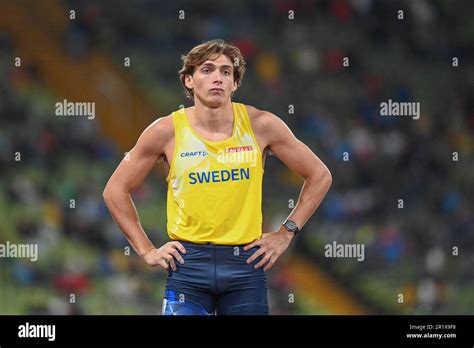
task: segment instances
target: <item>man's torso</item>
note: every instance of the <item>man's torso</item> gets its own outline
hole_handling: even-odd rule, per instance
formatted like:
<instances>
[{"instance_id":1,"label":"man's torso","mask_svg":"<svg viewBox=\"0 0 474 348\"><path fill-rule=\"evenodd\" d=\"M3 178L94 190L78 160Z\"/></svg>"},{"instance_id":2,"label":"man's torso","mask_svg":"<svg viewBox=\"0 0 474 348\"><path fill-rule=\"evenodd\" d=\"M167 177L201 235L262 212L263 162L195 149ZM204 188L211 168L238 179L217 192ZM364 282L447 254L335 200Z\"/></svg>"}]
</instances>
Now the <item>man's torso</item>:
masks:
<instances>
[{"instance_id":1,"label":"man's torso","mask_svg":"<svg viewBox=\"0 0 474 348\"><path fill-rule=\"evenodd\" d=\"M239 103L232 103L234 120L229 133L209 134L192 126L187 112L193 112L193 108L181 109L173 112L171 123L174 127L174 135L165 148L166 161L165 165L168 183L167 210L167 227L170 238L176 240L186 240L191 242L230 245L245 244L261 237L262 229L261 197L264 155L262 149L266 148L264 133L255 131L260 128L255 126L259 111Z\"/></svg>"}]
</instances>

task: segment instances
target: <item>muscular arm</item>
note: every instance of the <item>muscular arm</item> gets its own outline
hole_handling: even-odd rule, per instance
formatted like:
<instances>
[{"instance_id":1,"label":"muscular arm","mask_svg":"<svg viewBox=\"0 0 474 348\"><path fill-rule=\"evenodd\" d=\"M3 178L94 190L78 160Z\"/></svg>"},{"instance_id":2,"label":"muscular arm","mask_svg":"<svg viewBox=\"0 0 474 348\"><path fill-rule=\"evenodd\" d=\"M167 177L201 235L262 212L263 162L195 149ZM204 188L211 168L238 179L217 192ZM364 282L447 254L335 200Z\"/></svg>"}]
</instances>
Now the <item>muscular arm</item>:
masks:
<instances>
[{"instance_id":1,"label":"muscular arm","mask_svg":"<svg viewBox=\"0 0 474 348\"><path fill-rule=\"evenodd\" d=\"M283 121L274 115L268 112L249 107L249 115L261 149L268 148L281 160L286 164L288 168L305 179L298 201L294 209L290 214L288 218L294 221L301 230L320 204L329 189L333 179L328 169L318 157L303 143L297 139ZM261 238L245 246L244 251L257 245L259 249L246 261L250 263L260 256L264 257L253 267L258 268L265 266L264 271L269 270L280 256L287 248L294 234L281 226L277 232L264 233Z\"/></svg>"},{"instance_id":2,"label":"muscular arm","mask_svg":"<svg viewBox=\"0 0 474 348\"><path fill-rule=\"evenodd\" d=\"M301 190L298 201L295 207L288 217L296 223L300 229L303 227L319 206L330 187L332 182L332 177L330 172L323 162L303 143L297 139L285 123L281 119L269 113L267 113L265 122L267 126L267 140L269 149L291 170L305 179L304 183Z\"/></svg>"},{"instance_id":3,"label":"muscular arm","mask_svg":"<svg viewBox=\"0 0 474 348\"><path fill-rule=\"evenodd\" d=\"M174 134L171 117L165 117L157 120L144 130L133 149L129 153L121 162L109 180L103 192L104 200L113 218L123 232L135 251L142 257L155 247L147 236L140 223L137 211L130 194L138 187L139 187L158 160L164 153L165 147L171 140Z\"/></svg>"},{"instance_id":4,"label":"muscular arm","mask_svg":"<svg viewBox=\"0 0 474 348\"><path fill-rule=\"evenodd\" d=\"M288 218L296 222L299 228L303 227L318 207L332 184L332 178L328 169L324 164L306 145L296 138L289 128L281 119L269 112L261 110L248 106L248 110L252 120L252 124L255 131L261 147L270 149L288 168L305 179L297 204L294 209L290 214Z\"/></svg>"}]
</instances>

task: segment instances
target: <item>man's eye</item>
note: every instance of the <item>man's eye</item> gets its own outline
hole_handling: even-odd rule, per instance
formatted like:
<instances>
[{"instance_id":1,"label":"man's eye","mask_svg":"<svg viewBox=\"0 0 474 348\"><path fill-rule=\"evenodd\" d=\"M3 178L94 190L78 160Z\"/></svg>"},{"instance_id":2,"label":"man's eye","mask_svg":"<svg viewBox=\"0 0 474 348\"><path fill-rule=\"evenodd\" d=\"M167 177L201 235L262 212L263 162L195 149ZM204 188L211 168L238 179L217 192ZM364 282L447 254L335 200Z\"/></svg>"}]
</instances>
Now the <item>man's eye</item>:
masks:
<instances>
[{"instance_id":1,"label":"man's eye","mask_svg":"<svg viewBox=\"0 0 474 348\"><path fill-rule=\"evenodd\" d=\"M205 68L201 70L203 71L201 72L205 73L209 72L209 69L207 68Z\"/></svg>"},{"instance_id":2,"label":"man's eye","mask_svg":"<svg viewBox=\"0 0 474 348\"><path fill-rule=\"evenodd\" d=\"M228 76L231 74L229 70L225 70L227 71L224 71L224 74Z\"/></svg>"}]
</instances>

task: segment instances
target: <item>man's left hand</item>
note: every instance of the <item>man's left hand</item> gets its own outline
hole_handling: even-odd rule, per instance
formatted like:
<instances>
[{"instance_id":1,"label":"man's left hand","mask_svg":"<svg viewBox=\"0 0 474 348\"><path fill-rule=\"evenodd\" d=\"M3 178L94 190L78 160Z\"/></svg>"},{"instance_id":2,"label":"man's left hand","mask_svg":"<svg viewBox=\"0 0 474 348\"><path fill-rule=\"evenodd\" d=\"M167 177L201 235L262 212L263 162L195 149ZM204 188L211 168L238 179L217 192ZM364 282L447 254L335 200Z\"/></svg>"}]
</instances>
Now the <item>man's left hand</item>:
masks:
<instances>
[{"instance_id":1,"label":"man's left hand","mask_svg":"<svg viewBox=\"0 0 474 348\"><path fill-rule=\"evenodd\" d=\"M288 247L295 233L287 231L283 226L278 231L272 232L264 233L261 238L245 246L243 250L247 250L256 246L260 247L252 256L248 258L247 263L250 264L261 255L264 254L263 259L254 266L256 270L266 264L264 271L269 270L280 256Z\"/></svg>"}]
</instances>

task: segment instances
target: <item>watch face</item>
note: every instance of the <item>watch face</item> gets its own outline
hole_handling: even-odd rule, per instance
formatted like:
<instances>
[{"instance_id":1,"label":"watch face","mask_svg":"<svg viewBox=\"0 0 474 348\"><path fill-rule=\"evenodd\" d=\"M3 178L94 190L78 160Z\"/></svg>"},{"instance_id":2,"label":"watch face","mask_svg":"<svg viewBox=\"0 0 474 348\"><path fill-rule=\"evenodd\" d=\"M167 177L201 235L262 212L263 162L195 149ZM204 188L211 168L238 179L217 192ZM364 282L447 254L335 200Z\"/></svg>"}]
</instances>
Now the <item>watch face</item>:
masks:
<instances>
[{"instance_id":1,"label":"watch face","mask_svg":"<svg viewBox=\"0 0 474 348\"><path fill-rule=\"evenodd\" d=\"M296 223L290 220L285 223L285 226L288 230L293 231L297 230L297 226Z\"/></svg>"}]
</instances>

